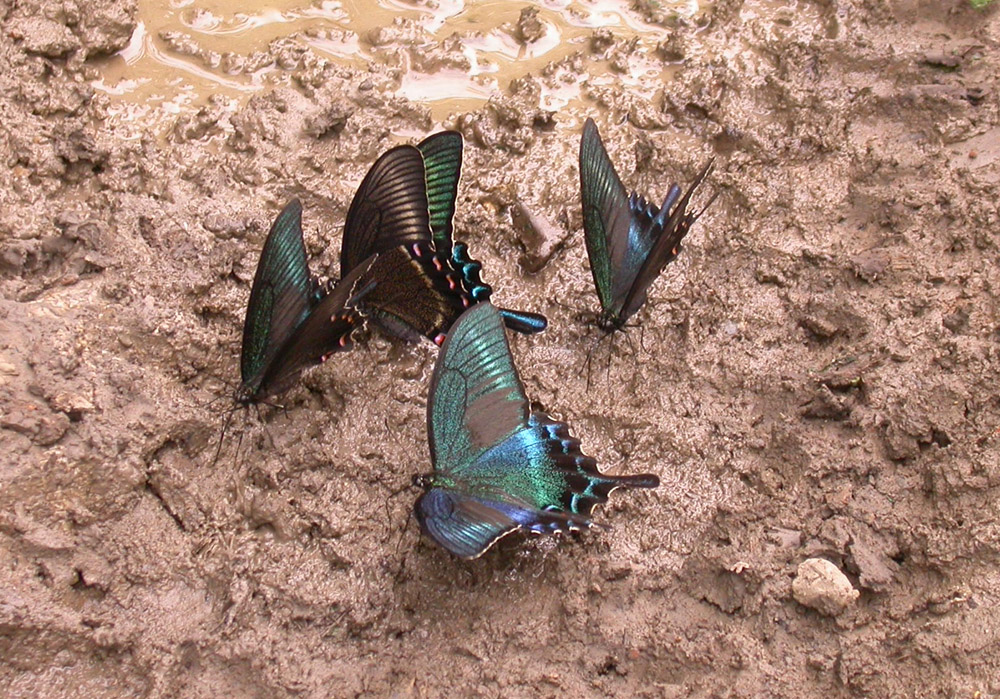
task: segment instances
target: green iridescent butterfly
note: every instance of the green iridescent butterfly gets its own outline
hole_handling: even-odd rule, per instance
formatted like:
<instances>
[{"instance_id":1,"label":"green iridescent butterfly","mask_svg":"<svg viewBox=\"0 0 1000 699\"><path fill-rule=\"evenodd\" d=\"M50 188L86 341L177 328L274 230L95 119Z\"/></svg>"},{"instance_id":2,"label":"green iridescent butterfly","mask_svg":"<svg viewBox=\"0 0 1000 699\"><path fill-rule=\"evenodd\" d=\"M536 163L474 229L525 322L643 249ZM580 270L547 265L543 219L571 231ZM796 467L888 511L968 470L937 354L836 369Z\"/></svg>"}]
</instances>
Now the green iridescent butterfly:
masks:
<instances>
[{"instance_id":1,"label":"green iridescent butterfly","mask_svg":"<svg viewBox=\"0 0 1000 699\"><path fill-rule=\"evenodd\" d=\"M513 363L500 311L487 302L469 308L452 327L442 347L431 381L428 406L428 433L434 472L414 477L414 484L426 489L415 504L415 514L424 532L456 556L476 559L501 538L515 531L550 534L587 529L594 525L591 515L594 506L605 502L615 488L655 488L660 482L653 474L617 476L600 473L594 459L582 453L579 440L571 436L568 425L540 412L532 411Z\"/></svg>"},{"instance_id":2,"label":"green iridescent butterfly","mask_svg":"<svg viewBox=\"0 0 1000 699\"><path fill-rule=\"evenodd\" d=\"M683 196L677 183L671 185L662 205L658 208L636 192L628 194L612 164L593 119L588 118L584 125L579 157L585 242L595 285L602 309L596 323L605 332L623 329L627 321L645 303L649 286L680 253L682 240L712 202L715 196L698 212L689 212L687 208L695 191L711 171L713 160L701 170Z\"/></svg>"},{"instance_id":3,"label":"green iridescent butterfly","mask_svg":"<svg viewBox=\"0 0 1000 699\"><path fill-rule=\"evenodd\" d=\"M290 388L305 368L323 362L331 353L349 348L351 334L363 322L357 310L358 301L376 284L368 275L375 258L371 257L357 265L352 272L332 288L320 284L309 272L301 227L302 206L294 198L276 218L268 235L257 267L245 318L241 354L241 382L235 393L235 403L244 406L264 400Z\"/></svg>"},{"instance_id":4,"label":"green iridescent butterfly","mask_svg":"<svg viewBox=\"0 0 1000 699\"><path fill-rule=\"evenodd\" d=\"M411 341L424 335L440 345L452 324L467 307L490 298L493 289L480 278L481 264L469 256L467 246L452 241L453 225L464 144L460 133L446 130L429 137L416 146L402 145L385 152L374 164L359 187L347 215L340 262L341 275L348 275L359 263L373 255L379 255L371 274L379 283L363 300L364 309L387 330ZM523 333L538 333L548 325L545 317L534 313L502 309L507 326Z\"/></svg>"}]
</instances>

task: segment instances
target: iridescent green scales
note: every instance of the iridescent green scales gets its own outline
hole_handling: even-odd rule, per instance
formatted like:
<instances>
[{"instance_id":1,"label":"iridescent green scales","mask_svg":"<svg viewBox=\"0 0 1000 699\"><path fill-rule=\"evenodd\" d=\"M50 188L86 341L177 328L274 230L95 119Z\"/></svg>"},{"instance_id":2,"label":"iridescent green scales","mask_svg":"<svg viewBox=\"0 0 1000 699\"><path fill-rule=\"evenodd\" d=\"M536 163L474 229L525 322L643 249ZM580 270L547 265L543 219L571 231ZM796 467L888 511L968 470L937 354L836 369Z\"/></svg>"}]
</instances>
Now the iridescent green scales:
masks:
<instances>
[{"instance_id":1,"label":"iridescent green scales","mask_svg":"<svg viewBox=\"0 0 1000 699\"><path fill-rule=\"evenodd\" d=\"M374 287L375 282L365 276L376 258L370 257L358 264L353 272L331 289L319 285L309 274L301 226L302 206L293 199L277 217L269 233L259 260L245 317L241 359L241 382L235 393L236 402L244 405L262 400L288 389L306 367L320 362L331 353L348 348L351 332L360 325L361 319L354 306L358 299Z\"/></svg>"},{"instance_id":2,"label":"iridescent green scales","mask_svg":"<svg viewBox=\"0 0 1000 699\"><path fill-rule=\"evenodd\" d=\"M433 242L439 252L446 253L451 249L453 236L452 222L454 217L461 170L463 150L463 140L460 133L453 131L445 131L425 139L417 147L423 157L426 188Z\"/></svg>"},{"instance_id":3,"label":"iridescent green scales","mask_svg":"<svg viewBox=\"0 0 1000 699\"><path fill-rule=\"evenodd\" d=\"M298 200L292 200L274 221L263 249L255 276L244 325L241 365L241 378L244 385L249 387L261 378L264 369L281 344L308 315L311 286L301 228L302 207Z\"/></svg>"},{"instance_id":4,"label":"iridescent green scales","mask_svg":"<svg viewBox=\"0 0 1000 699\"><path fill-rule=\"evenodd\" d=\"M452 553L465 558L478 557L502 536L521 529L540 534L588 528L594 524L589 516L594 506L605 501L616 487L656 487L658 480L654 475L613 476L600 473L594 459L582 453L579 441L570 435L568 426L540 412L532 412L514 366L500 312L489 303L481 303L466 311L453 327L443 346L431 382L428 410L428 430L434 473L417 479L427 489L414 506L423 530Z\"/></svg>"}]
</instances>

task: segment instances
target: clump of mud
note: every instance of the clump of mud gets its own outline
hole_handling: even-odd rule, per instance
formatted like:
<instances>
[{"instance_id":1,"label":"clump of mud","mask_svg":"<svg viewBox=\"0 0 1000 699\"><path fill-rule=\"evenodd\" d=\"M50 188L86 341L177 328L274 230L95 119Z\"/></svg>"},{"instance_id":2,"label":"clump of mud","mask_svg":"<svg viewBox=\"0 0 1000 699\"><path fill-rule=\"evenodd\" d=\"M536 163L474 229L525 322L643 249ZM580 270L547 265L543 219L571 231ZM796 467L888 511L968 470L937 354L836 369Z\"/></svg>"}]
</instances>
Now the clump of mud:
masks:
<instances>
[{"instance_id":1,"label":"clump of mud","mask_svg":"<svg viewBox=\"0 0 1000 699\"><path fill-rule=\"evenodd\" d=\"M406 526L415 493L399 494L414 473L428 470L424 414L433 346L404 347L378 335L306 376L280 409L232 428L214 461L226 382L235 381L240 326L260 246L272 217L292 195L303 200L308 249L320 265L334 265L346 206L367 166L387 147L437 128L428 107L397 96L401 76L390 66L288 65L288 81L243 101L222 96L177 117L162 139L140 122L109 121L114 102L93 88L96 60L129 44L137 10L132 2L35 2L0 9L0 293L0 687L5 695L435 695L457 688L486 695L984 695L1000 693L997 506L1000 481L1000 264L997 203L1000 198L1000 15L965 3L799 3L794 11L753 0L720 0L697 22L664 22L664 39L652 56L615 31L597 30L582 47L478 108L446 119L468 139L456 231L482 262L500 304L548 314L548 332L511 342L530 395L562 414L608 472L657 472L663 488L616 498L601 514L615 529L566 541L512 541L470 565L454 560ZM588 391L582 366L597 337L566 306L597 307L582 242L575 155L583 116L594 115L627 184L658 199L671 181L687 182L710 154L718 158L711 185L722 192L651 295L628 339L594 350L599 369ZM815 557L831 563L860 595L821 613L798 603L791 588L800 564ZM653 98L616 82L590 83L593 66L643 60L674 66L674 78ZM559 75L580 83L582 106L554 112L538 98Z\"/></svg>"}]
</instances>

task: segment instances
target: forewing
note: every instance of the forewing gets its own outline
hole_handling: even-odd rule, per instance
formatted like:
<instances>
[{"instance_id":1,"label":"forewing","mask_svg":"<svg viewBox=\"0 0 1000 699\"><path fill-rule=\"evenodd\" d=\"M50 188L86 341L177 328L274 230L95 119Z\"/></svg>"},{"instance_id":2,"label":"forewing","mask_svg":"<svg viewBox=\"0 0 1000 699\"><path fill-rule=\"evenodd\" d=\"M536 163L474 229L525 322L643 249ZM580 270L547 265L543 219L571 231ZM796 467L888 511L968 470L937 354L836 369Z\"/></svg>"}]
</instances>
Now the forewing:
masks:
<instances>
[{"instance_id":1,"label":"forewing","mask_svg":"<svg viewBox=\"0 0 1000 699\"><path fill-rule=\"evenodd\" d=\"M668 216L666 211L660 210L657 224L665 218L662 228L649 254L641 266L625 299L622 309L622 317L628 317L635 313L645 301L648 288L661 273L666 265L677 257L682 239L687 235L691 227L710 205L711 201L698 212L689 212L687 208L695 191L710 173L714 161L709 161L695 179ZM666 202L664 208L669 207Z\"/></svg>"},{"instance_id":2,"label":"forewing","mask_svg":"<svg viewBox=\"0 0 1000 699\"><path fill-rule=\"evenodd\" d=\"M399 146L384 153L370 169L355 195L347 214L341 252L341 277L346 277L350 271L368 257L404 244L432 240L424 171L424 160L419 150L412 146Z\"/></svg>"},{"instance_id":3,"label":"forewing","mask_svg":"<svg viewBox=\"0 0 1000 699\"><path fill-rule=\"evenodd\" d=\"M490 303L480 303L467 310L452 327L441 349L430 384L428 406L428 431L432 459L437 473L457 478L483 454L525 426L528 418L528 403L514 366L500 314Z\"/></svg>"},{"instance_id":4,"label":"forewing","mask_svg":"<svg viewBox=\"0 0 1000 699\"><path fill-rule=\"evenodd\" d=\"M623 268L627 250L631 217L627 193L612 164L600 137L596 124L588 118L584 126L580 150L580 161L581 193L585 241L596 288L602 307L606 311L616 311L621 306L622 298L616 299L614 292L616 275L629 271Z\"/></svg>"},{"instance_id":5,"label":"forewing","mask_svg":"<svg viewBox=\"0 0 1000 699\"><path fill-rule=\"evenodd\" d=\"M452 245L453 229L453 220L461 171L463 147L463 137L458 131L445 131L430 136L417 146L424 159L425 182L433 240L438 251L447 254Z\"/></svg>"},{"instance_id":6,"label":"forewing","mask_svg":"<svg viewBox=\"0 0 1000 699\"><path fill-rule=\"evenodd\" d=\"M253 382L267 369L269 361L307 315L310 302L311 287L301 226L301 205L297 199L292 199L275 219L264 245L255 275L245 319L241 356L241 376L244 386Z\"/></svg>"}]
</instances>

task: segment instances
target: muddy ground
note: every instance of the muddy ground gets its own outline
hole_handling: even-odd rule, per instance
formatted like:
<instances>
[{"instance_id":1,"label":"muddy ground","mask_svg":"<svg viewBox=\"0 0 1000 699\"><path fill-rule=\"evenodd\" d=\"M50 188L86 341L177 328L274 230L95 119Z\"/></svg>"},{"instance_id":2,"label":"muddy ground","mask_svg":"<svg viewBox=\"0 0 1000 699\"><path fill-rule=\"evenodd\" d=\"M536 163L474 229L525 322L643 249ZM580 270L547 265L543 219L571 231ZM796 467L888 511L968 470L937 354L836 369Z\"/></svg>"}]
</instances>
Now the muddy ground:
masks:
<instances>
[{"instance_id":1,"label":"muddy ground","mask_svg":"<svg viewBox=\"0 0 1000 699\"><path fill-rule=\"evenodd\" d=\"M297 58L294 41L274 47L289 83L241 104L221 98L178 120L162 139L135 123L108 127L109 99L92 88L95 61L130 41L135 3L16 0L0 5L0 478L0 692L6 696L436 696L452 690L489 696L1000 696L1000 458L1000 236L1000 14L961 2L832 0L783 4L720 0L699 21L667 28L658 59L682 65L663 96L648 102L617 87L583 88L587 109L550 114L537 108L540 83L629 56L630 43L606 32L550 74L518 81L494 103L448 121L468 139L457 224L504 305L547 313L550 330L511 342L530 396L568 421L606 471L658 473L664 484L655 492L619 493L598 515L614 529L560 542L508 540L477 562L458 562L407 527L412 474L429 470L424 411L434 345L402 346L373 331L356 351L333 358L284 397L287 408L233 427L213 463L228 383L236 380L241 324L257 256L271 219L290 196L301 197L314 269L334 263L349 197L374 158L405 135L434 129L428 108L393 97L398 74L376 66L369 74ZM643 329L600 349L590 390L582 366L597 336L567 307L597 307L581 235L576 154L583 115L594 114L627 183L659 199L671 180L688 181L710 154L718 159L709 187L721 193L637 317ZM794 600L796 566L813 556L840 567L861 596L842 612L827 616Z\"/></svg>"}]
</instances>

